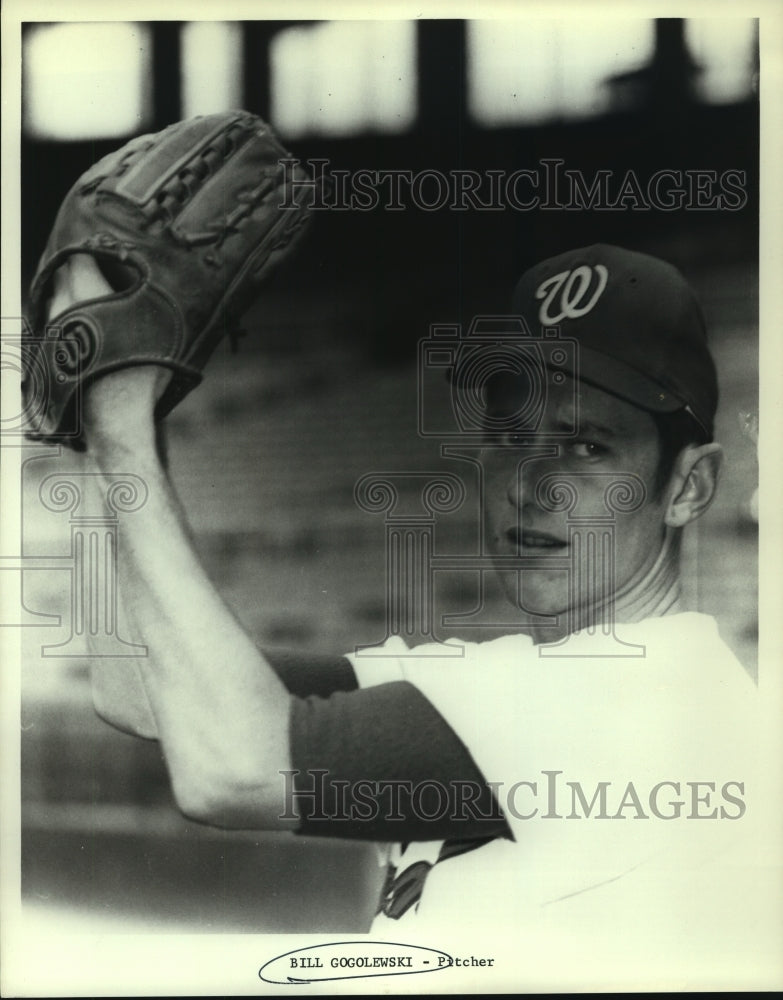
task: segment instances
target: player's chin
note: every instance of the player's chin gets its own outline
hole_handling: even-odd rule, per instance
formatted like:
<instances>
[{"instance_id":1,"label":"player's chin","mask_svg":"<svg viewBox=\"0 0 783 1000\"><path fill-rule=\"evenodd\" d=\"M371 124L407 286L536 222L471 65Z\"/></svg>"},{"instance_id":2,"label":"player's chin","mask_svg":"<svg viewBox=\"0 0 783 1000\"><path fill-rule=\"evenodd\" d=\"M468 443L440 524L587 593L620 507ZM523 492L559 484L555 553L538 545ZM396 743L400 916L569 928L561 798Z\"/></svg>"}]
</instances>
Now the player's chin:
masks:
<instances>
[{"instance_id":1,"label":"player's chin","mask_svg":"<svg viewBox=\"0 0 783 1000\"><path fill-rule=\"evenodd\" d=\"M568 581L566 571L556 570L524 570L519 573L500 568L498 575L502 589L508 601L524 616L557 616L568 606L569 598Z\"/></svg>"},{"instance_id":2,"label":"player's chin","mask_svg":"<svg viewBox=\"0 0 783 1000\"><path fill-rule=\"evenodd\" d=\"M527 581L523 580L520 589L519 604L522 611L534 615L555 616L561 614L568 605L568 587L561 580Z\"/></svg>"}]
</instances>

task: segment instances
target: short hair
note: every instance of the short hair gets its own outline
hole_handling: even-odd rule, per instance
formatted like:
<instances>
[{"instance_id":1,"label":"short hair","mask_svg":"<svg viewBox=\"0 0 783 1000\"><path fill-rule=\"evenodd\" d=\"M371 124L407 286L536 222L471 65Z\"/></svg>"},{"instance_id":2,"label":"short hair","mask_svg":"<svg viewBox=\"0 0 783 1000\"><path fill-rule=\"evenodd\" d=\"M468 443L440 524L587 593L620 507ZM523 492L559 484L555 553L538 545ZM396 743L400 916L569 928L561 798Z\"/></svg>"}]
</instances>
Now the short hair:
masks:
<instances>
[{"instance_id":1,"label":"short hair","mask_svg":"<svg viewBox=\"0 0 783 1000\"><path fill-rule=\"evenodd\" d=\"M701 426L685 409L669 413L651 413L658 433L659 453L653 488L654 499L659 499L668 484L678 456L683 449L689 445L701 445L709 442L710 437Z\"/></svg>"}]
</instances>

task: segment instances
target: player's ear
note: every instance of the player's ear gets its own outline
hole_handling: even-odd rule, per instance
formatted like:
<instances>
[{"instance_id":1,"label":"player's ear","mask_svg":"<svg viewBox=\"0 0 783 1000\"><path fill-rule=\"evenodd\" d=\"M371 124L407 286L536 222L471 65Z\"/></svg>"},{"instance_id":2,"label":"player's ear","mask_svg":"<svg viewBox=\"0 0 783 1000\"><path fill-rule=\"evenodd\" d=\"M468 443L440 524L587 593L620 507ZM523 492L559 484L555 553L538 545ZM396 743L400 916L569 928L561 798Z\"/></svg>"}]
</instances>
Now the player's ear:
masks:
<instances>
[{"instance_id":1,"label":"player's ear","mask_svg":"<svg viewBox=\"0 0 783 1000\"><path fill-rule=\"evenodd\" d=\"M682 527L702 515L713 500L717 488L723 457L723 448L717 442L701 445L687 445L679 454L669 483L668 502L664 520L667 525L673 527Z\"/></svg>"}]
</instances>

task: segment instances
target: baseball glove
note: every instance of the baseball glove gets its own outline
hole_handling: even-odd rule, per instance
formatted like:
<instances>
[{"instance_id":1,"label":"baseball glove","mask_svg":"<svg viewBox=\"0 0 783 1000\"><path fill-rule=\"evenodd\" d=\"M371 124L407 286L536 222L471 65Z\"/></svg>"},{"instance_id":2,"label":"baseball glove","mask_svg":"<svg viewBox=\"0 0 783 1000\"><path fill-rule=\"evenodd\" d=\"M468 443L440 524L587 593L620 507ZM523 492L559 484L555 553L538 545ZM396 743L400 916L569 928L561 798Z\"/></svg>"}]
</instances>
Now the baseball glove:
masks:
<instances>
[{"instance_id":1,"label":"baseball glove","mask_svg":"<svg viewBox=\"0 0 783 1000\"><path fill-rule=\"evenodd\" d=\"M286 184L308 180L304 171L280 161L289 156L263 121L247 112L235 111L180 121L157 134L140 136L98 162L81 177L65 197L30 290L23 388L30 437L84 448L80 424L81 389L92 380L121 368L152 363L172 368L173 375L155 411L159 420L202 380L201 370L221 338L236 331L238 320L257 294L261 280L298 239L311 213L306 204L312 184L286 191ZM55 270L72 254L91 254L105 275L115 277L113 293L78 303L47 324L47 311ZM118 273L131 276L116 287Z\"/></svg>"}]
</instances>

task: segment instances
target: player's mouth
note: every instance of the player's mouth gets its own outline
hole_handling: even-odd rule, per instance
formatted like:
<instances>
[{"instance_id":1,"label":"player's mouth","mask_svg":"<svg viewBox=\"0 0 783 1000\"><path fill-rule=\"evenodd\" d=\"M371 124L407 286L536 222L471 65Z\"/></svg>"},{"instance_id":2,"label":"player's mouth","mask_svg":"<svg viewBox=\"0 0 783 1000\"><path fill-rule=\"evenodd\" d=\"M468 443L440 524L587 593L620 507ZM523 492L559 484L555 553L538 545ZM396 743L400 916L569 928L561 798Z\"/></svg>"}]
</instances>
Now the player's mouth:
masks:
<instances>
[{"instance_id":1,"label":"player's mouth","mask_svg":"<svg viewBox=\"0 0 783 1000\"><path fill-rule=\"evenodd\" d=\"M566 542L549 533L533 530L514 527L506 531L506 536L518 551L525 551L562 550L568 546Z\"/></svg>"}]
</instances>

